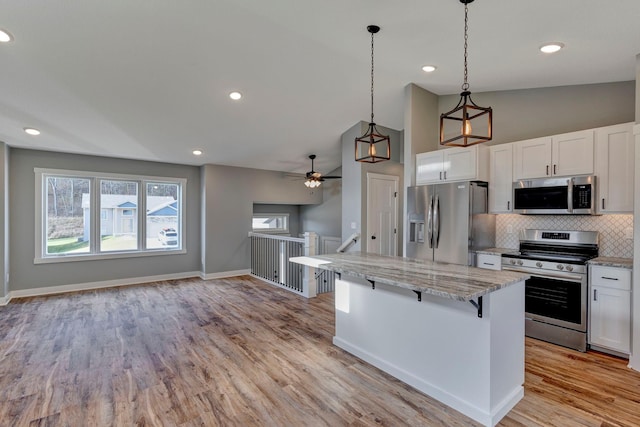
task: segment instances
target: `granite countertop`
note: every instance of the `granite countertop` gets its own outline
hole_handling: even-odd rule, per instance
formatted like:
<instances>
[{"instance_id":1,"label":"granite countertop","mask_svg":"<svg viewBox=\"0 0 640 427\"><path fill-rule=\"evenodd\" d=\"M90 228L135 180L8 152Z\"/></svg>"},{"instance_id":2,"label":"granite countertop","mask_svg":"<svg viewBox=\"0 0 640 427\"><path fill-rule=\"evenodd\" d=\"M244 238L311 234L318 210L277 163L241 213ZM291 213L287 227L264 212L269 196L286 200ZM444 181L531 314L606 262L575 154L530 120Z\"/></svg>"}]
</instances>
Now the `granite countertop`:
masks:
<instances>
[{"instance_id":1,"label":"granite countertop","mask_svg":"<svg viewBox=\"0 0 640 427\"><path fill-rule=\"evenodd\" d=\"M597 257L588 261L588 264L594 265L623 268L629 269L633 269L633 258L605 257Z\"/></svg>"},{"instance_id":2,"label":"granite countertop","mask_svg":"<svg viewBox=\"0 0 640 427\"><path fill-rule=\"evenodd\" d=\"M516 272L481 269L473 267L400 257L394 257L363 253L341 253L306 257L293 257L290 261L314 267L347 274L376 282L455 300L468 301L517 283L528 278L528 274Z\"/></svg>"},{"instance_id":3,"label":"granite countertop","mask_svg":"<svg viewBox=\"0 0 640 427\"><path fill-rule=\"evenodd\" d=\"M520 250L516 249L506 248L485 248L487 249L476 250L477 255L478 254L499 255L508 254L518 254Z\"/></svg>"}]
</instances>

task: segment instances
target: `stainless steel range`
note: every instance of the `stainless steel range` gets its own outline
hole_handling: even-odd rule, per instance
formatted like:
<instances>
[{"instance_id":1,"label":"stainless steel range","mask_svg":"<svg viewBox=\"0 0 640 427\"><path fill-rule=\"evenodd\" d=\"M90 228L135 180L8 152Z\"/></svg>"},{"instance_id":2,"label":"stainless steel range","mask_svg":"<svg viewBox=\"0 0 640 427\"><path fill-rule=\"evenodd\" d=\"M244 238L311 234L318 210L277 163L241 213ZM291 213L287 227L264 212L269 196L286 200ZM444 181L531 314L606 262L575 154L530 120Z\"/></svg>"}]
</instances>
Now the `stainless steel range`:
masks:
<instances>
[{"instance_id":1,"label":"stainless steel range","mask_svg":"<svg viewBox=\"0 0 640 427\"><path fill-rule=\"evenodd\" d=\"M587 303L588 293L587 260L598 256L598 232L588 231L523 230L520 237L520 254L503 254L502 259L502 269L529 273L532 277L525 282L525 335L554 343L584 352L587 346Z\"/></svg>"}]
</instances>

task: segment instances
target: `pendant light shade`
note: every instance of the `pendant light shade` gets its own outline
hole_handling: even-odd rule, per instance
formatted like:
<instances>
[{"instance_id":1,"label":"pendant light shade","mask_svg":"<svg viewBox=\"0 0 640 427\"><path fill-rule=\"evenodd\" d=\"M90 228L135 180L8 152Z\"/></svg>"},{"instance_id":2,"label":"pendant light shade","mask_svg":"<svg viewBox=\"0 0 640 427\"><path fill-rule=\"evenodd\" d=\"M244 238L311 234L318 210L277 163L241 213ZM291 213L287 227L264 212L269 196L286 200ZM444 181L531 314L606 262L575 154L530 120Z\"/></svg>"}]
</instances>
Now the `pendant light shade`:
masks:
<instances>
[{"instance_id":1,"label":"pendant light shade","mask_svg":"<svg viewBox=\"0 0 640 427\"><path fill-rule=\"evenodd\" d=\"M374 36L381 28L375 25L368 25L367 30L371 35L371 120L365 133L361 136L355 139L355 160L360 162L375 163L391 159L390 144L390 137L381 133L377 128L374 119Z\"/></svg>"},{"instance_id":2,"label":"pendant light shade","mask_svg":"<svg viewBox=\"0 0 640 427\"><path fill-rule=\"evenodd\" d=\"M464 46L464 81L458 104L451 111L441 114L440 119L440 141L441 145L465 147L492 140L492 107L480 107L472 100L468 82L467 52L468 42L468 4L475 0L458 0L466 6L465 7Z\"/></svg>"}]
</instances>

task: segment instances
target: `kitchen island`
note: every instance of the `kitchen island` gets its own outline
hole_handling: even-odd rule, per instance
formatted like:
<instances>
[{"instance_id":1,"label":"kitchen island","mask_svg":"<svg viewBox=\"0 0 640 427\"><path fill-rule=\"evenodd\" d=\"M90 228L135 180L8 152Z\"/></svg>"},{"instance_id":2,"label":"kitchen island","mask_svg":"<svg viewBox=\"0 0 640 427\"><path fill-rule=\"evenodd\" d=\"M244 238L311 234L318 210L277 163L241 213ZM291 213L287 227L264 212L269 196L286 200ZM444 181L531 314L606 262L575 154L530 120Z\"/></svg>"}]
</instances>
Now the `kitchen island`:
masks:
<instances>
[{"instance_id":1,"label":"kitchen island","mask_svg":"<svg viewBox=\"0 0 640 427\"><path fill-rule=\"evenodd\" d=\"M403 258L360 253L290 258L294 262L312 267L336 272L335 300L336 318L334 344L484 425L493 426L522 398L524 377L524 282L529 276L521 273L478 269L472 267Z\"/></svg>"}]
</instances>

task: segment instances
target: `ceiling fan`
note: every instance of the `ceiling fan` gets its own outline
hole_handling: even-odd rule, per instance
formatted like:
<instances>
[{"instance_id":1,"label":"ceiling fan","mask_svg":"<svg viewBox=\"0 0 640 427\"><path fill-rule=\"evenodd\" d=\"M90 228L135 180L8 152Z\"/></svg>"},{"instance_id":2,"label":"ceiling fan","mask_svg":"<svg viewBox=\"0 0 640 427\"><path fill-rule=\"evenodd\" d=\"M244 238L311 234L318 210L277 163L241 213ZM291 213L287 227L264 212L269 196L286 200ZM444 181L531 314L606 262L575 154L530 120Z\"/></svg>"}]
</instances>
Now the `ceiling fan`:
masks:
<instances>
[{"instance_id":1,"label":"ceiling fan","mask_svg":"<svg viewBox=\"0 0 640 427\"><path fill-rule=\"evenodd\" d=\"M320 186L322 182L328 179L341 179L341 176L324 176L320 173L314 170L314 160L317 156L314 154L308 156L311 161L311 171L307 172L305 176L306 178L305 182L305 186L310 188L314 188Z\"/></svg>"}]
</instances>

